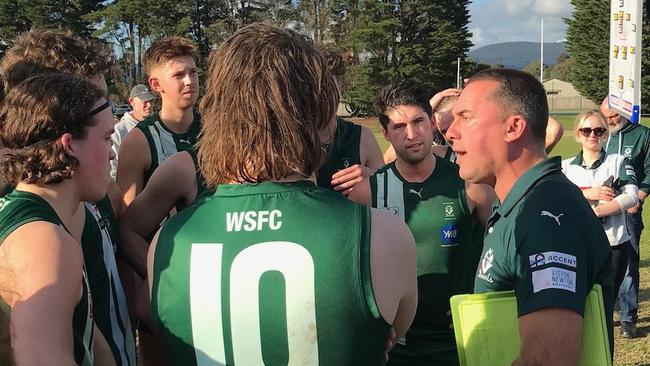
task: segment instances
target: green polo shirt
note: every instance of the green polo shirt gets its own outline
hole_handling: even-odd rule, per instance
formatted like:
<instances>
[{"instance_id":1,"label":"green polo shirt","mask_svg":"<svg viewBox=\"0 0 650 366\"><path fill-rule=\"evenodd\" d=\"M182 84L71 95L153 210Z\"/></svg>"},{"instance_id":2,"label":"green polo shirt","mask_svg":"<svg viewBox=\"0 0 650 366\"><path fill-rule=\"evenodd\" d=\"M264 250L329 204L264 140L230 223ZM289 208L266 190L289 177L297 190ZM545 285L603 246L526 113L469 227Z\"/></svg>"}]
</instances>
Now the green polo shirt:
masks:
<instances>
[{"instance_id":1,"label":"green polo shirt","mask_svg":"<svg viewBox=\"0 0 650 366\"><path fill-rule=\"evenodd\" d=\"M634 167L638 184L639 190L650 193L650 129L644 125L630 123L617 133L613 133L609 138L605 149L608 154L620 154L628 158Z\"/></svg>"},{"instance_id":2,"label":"green polo shirt","mask_svg":"<svg viewBox=\"0 0 650 366\"><path fill-rule=\"evenodd\" d=\"M555 307L569 309L583 315L586 297L595 282L602 286L609 336L612 343L613 279L610 264L611 250L601 224L578 188L563 175L559 156L545 160L531 168L517 180L501 205L497 207L488 222L483 251L475 279L475 293L514 290L517 299L518 317L541 309Z\"/></svg>"}]
</instances>

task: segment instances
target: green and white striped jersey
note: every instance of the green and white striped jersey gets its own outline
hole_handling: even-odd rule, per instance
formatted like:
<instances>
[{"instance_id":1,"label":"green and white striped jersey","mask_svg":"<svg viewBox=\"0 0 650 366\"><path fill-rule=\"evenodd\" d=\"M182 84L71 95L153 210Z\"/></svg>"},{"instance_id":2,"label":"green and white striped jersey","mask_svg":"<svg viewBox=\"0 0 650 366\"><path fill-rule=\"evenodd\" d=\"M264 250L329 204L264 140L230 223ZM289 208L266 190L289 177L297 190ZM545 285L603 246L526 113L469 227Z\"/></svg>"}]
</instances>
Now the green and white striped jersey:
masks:
<instances>
[{"instance_id":1,"label":"green and white striped jersey","mask_svg":"<svg viewBox=\"0 0 650 366\"><path fill-rule=\"evenodd\" d=\"M136 366L135 342L131 328L126 299L119 274L115 258L117 238L117 222L114 216L109 197L107 196L96 204L85 202L86 220L81 239L84 257L91 291L93 299L93 312L97 326L108 342L118 366Z\"/></svg>"},{"instance_id":2,"label":"green and white striped jersey","mask_svg":"<svg viewBox=\"0 0 650 366\"><path fill-rule=\"evenodd\" d=\"M155 113L141 122L135 127L143 132L148 142L151 156L151 163L144 176L144 186L146 184L156 168L176 152L193 150L197 140L197 137L200 131L200 115L195 112L193 121L186 133L180 134L176 133L167 128L160 118L159 113Z\"/></svg>"},{"instance_id":3,"label":"green and white striped jersey","mask_svg":"<svg viewBox=\"0 0 650 366\"><path fill-rule=\"evenodd\" d=\"M370 179L373 207L386 210L404 219L414 236L417 251L418 305L414 321L406 335L395 347L389 358L389 365L445 365L458 363L450 311L449 299L454 294L472 293L475 272L482 249L480 240L473 240L475 224L467 203L465 183L458 174L458 166L436 156L436 165L431 175L424 182L410 182L403 178L393 162L378 170Z\"/></svg>"},{"instance_id":4,"label":"green and white striped jersey","mask_svg":"<svg viewBox=\"0 0 650 366\"><path fill-rule=\"evenodd\" d=\"M68 231L52 207L43 198L29 192L15 190L6 196L0 199L0 246L4 239L19 227L28 223L38 221L44 221L60 226ZM73 335L74 353L75 362L81 366L93 366L93 335L94 321L92 315L92 305L85 265L82 272L82 295L74 310L71 326Z\"/></svg>"}]
</instances>

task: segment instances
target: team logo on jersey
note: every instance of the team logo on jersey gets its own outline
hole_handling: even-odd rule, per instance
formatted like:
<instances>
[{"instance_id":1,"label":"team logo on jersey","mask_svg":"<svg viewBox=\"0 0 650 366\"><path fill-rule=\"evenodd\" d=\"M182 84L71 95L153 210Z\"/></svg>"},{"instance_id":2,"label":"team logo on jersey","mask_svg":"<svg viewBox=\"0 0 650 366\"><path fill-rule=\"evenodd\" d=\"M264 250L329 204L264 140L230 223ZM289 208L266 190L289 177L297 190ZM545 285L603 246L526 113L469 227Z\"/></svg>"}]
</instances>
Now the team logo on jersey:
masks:
<instances>
[{"instance_id":1,"label":"team logo on jersey","mask_svg":"<svg viewBox=\"0 0 650 366\"><path fill-rule=\"evenodd\" d=\"M631 146L625 146L624 151L624 156L628 158L630 158L633 150L632 148L634 148Z\"/></svg>"},{"instance_id":2,"label":"team logo on jersey","mask_svg":"<svg viewBox=\"0 0 650 366\"><path fill-rule=\"evenodd\" d=\"M343 165L344 169L350 167L351 163L350 162L349 157L345 157L343 160Z\"/></svg>"},{"instance_id":3,"label":"team logo on jersey","mask_svg":"<svg viewBox=\"0 0 650 366\"><path fill-rule=\"evenodd\" d=\"M399 216L399 208L397 207L382 207L378 209L384 210L396 216Z\"/></svg>"},{"instance_id":4,"label":"team logo on jersey","mask_svg":"<svg viewBox=\"0 0 650 366\"><path fill-rule=\"evenodd\" d=\"M422 194L423 189L422 187L419 191L415 191L417 190L411 188L410 190L409 188L409 193L415 194L416 195L421 199L423 199Z\"/></svg>"},{"instance_id":5,"label":"team logo on jersey","mask_svg":"<svg viewBox=\"0 0 650 366\"><path fill-rule=\"evenodd\" d=\"M190 141L186 139L179 138L179 143L188 144L186 145L191 145Z\"/></svg>"},{"instance_id":6,"label":"team logo on jersey","mask_svg":"<svg viewBox=\"0 0 650 366\"><path fill-rule=\"evenodd\" d=\"M448 203L443 203L444 209L444 218L447 219L455 219L456 217L456 213L455 202L446 202Z\"/></svg>"},{"instance_id":7,"label":"team logo on jersey","mask_svg":"<svg viewBox=\"0 0 650 366\"><path fill-rule=\"evenodd\" d=\"M459 233L456 224L446 224L440 229L440 233L439 237L443 247L455 246L459 245L458 240Z\"/></svg>"},{"instance_id":8,"label":"team logo on jersey","mask_svg":"<svg viewBox=\"0 0 650 366\"><path fill-rule=\"evenodd\" d=\"M489 248L484 254L479 266L477 277L478 277L488 282L492 283L493 281L492 276L488 272L493 265L494 255L493 249Z\"/></svg>"}]
</instances>

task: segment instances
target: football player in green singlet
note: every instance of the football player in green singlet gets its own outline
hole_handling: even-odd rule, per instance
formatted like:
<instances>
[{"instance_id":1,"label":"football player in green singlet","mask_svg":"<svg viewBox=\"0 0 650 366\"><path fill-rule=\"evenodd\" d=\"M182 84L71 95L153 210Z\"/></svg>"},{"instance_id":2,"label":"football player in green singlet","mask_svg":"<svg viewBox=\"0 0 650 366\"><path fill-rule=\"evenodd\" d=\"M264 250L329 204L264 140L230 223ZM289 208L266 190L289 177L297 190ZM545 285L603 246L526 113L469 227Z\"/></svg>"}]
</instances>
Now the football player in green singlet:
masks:
<instances>
[{"instance_id":1,"label":"football player in green singlet","mask_svg":"<svg viewBox=\"0 0 650 366\"><path fill-rule=\"evenodd\" d=\"M316 186L314 173L326 156L321 144L331 136L339 92L322 56L309 39L293 31L259 23L240 29L211 56L206 92L200 108L205 122L198 150L200 166L208 188L216 191L169 219L152 242L148 264L152 298L152 315L163 333L173 364L184 365L224 364L309 365L379 365L384 363L386 341L392 325L398 336L404 334L412 319L416 302L415 255L412 238L405 224L388 215L356 204L333 192Z\"/></svg>"},{"instance_id":2,"label":"football player in green singlet","mask_svg":"<svg viewBox=\"0 0 650 366\"><path fill-rule=\"evenodd\" d=\"M91 301L81 247L69 229L74 225L74 216L83 201L96 201L105 196L110 181L109 162L114 157L109 140L113 130L112 112L100 89L83 79L75 76L49 73L35 76L24 81L10 90L0 109L0 144L9 150L0 162L0 172L5 179L16 187L14 191L0 200L0 267L12 274L0 280L1 297L11 308L10 317L15 364L114 365L113 355L103 336L94 325Z\"/></svg>"},{"instance_id":3,"label":"football player in green singlet","mask_svg":"<svg viewBox=\"0 0 650 366\"><path fill-rule=\"evenodd\" d=\"M159 95L161 102L161 110L147 118L130 131L120 146L116 181L122 190L124 203L128 206L142 190L158 166L178 151L193 151L200 128L200 117L194 109L198 96L199 84L197 63L198 57L197 48L190 40L182 37L165 37L155 41L144 54L143 65L151 90ZM148 304L142 304L148 296L141 295L146 288L141 263L133 257L130 246L120 243L119 250L137 275L133 274L127 279L131 281L133 290L127 293L130 305L135 306L136 314L139 319L139 343L144 364L157 366L164 363L165 355L154 335L145 324L148 320L146 313L139 311L148 308Z\"/></svg>"},{"instance_id":4,"label":"football player in green singlet","mask_svg":"<svg viewBox=\"0 0 650 366\"><path fill-rule=\"evenodd\" d=\"M74 216L75 222L69 228L77 240L81 241L90 288L93 298L93 315L98 328L106 338L119 366L135 365L135 344L130 327L125 295L118 270L115 253L116 241L112 236L102 234L106 229L106 222L114 222L116 217L121 211L121 194L116 184L110 182L107 195L98 203L102 216L91 214L95 203L84 202ZM103 75L109 73L113 65L109 47L96 40L77 38L69 32L57 30L33 29L16 37L13 41L12 47L7 50L2 61L2 68L6 78L5 90L9 90L28 78L41 73L56 72L81 76L99 88L105 98L107 91L107 85Z\"/></svg>"},{"instance_id":5,"label":"football player in green singlet","mask_svg":"<svg viewBox=\"0 0 650 366\"><path fill-rule=\"evenodd\" d=\"M160 112L152 115L136 126L125 138L120 148L116 180L122 190L124 202L128 205L140 193L155 169L174 153L193 149L200 127L200 118L193 108L197 100L199 87L198 70L196 64L198 57L196 46L189 40L181 37L166 37L155 41L145 52L143 66L152 91L159 94L162 103Z\"/></svg>"},{"instance_id":6,"label":"football player in green singlet","mask_svg":"<svg viewBox=\"0 0 650 366\"><path fill-rule=\"evenodd\" d=\"M449 299L452 295L472 292L475 271L482 249L482 240L473 240L474 221L486 222L490 214L495 195L489 186L465 183L460 177L456 165L434 155L431 151L433 137L431 119L432 110L425 89L418 83L411 80L399 80L385 86L380 93L376 108L385 137L393 144L397 153L397 160L380 169L351 192L350 198L358 202L388 211L406 222L414 236L417 249L419 306L414 321L405 338L399 341L389 358L389 365L458 365L454 334L451 325Z\"/></svg>"}]
</instances>

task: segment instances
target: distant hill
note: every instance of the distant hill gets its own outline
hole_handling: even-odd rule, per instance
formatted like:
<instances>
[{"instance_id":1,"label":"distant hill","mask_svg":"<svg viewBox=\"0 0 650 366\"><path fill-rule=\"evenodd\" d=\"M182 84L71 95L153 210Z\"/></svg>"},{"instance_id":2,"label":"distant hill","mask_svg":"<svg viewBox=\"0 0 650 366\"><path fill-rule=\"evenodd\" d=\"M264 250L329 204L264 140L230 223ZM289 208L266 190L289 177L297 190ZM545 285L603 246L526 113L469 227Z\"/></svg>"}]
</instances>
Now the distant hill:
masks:
<instances>
[{"instance_id":1,"label":"distant hill","mask_svg":"<svg viewBox=\"0 0 650 366\"><path fill-rule=\"evenodd\" d=\"M540 43L532 42L505 42L481 47L469 52L469 57L479 63L490 64L502 64L506 67L520 69L522 69L533 61L539 60L540 52ZM558 56L565 51L566 44L562 42L556 43L544 43L544 63L548 66L554 66Z\"/></svg>"}]
</instances>

